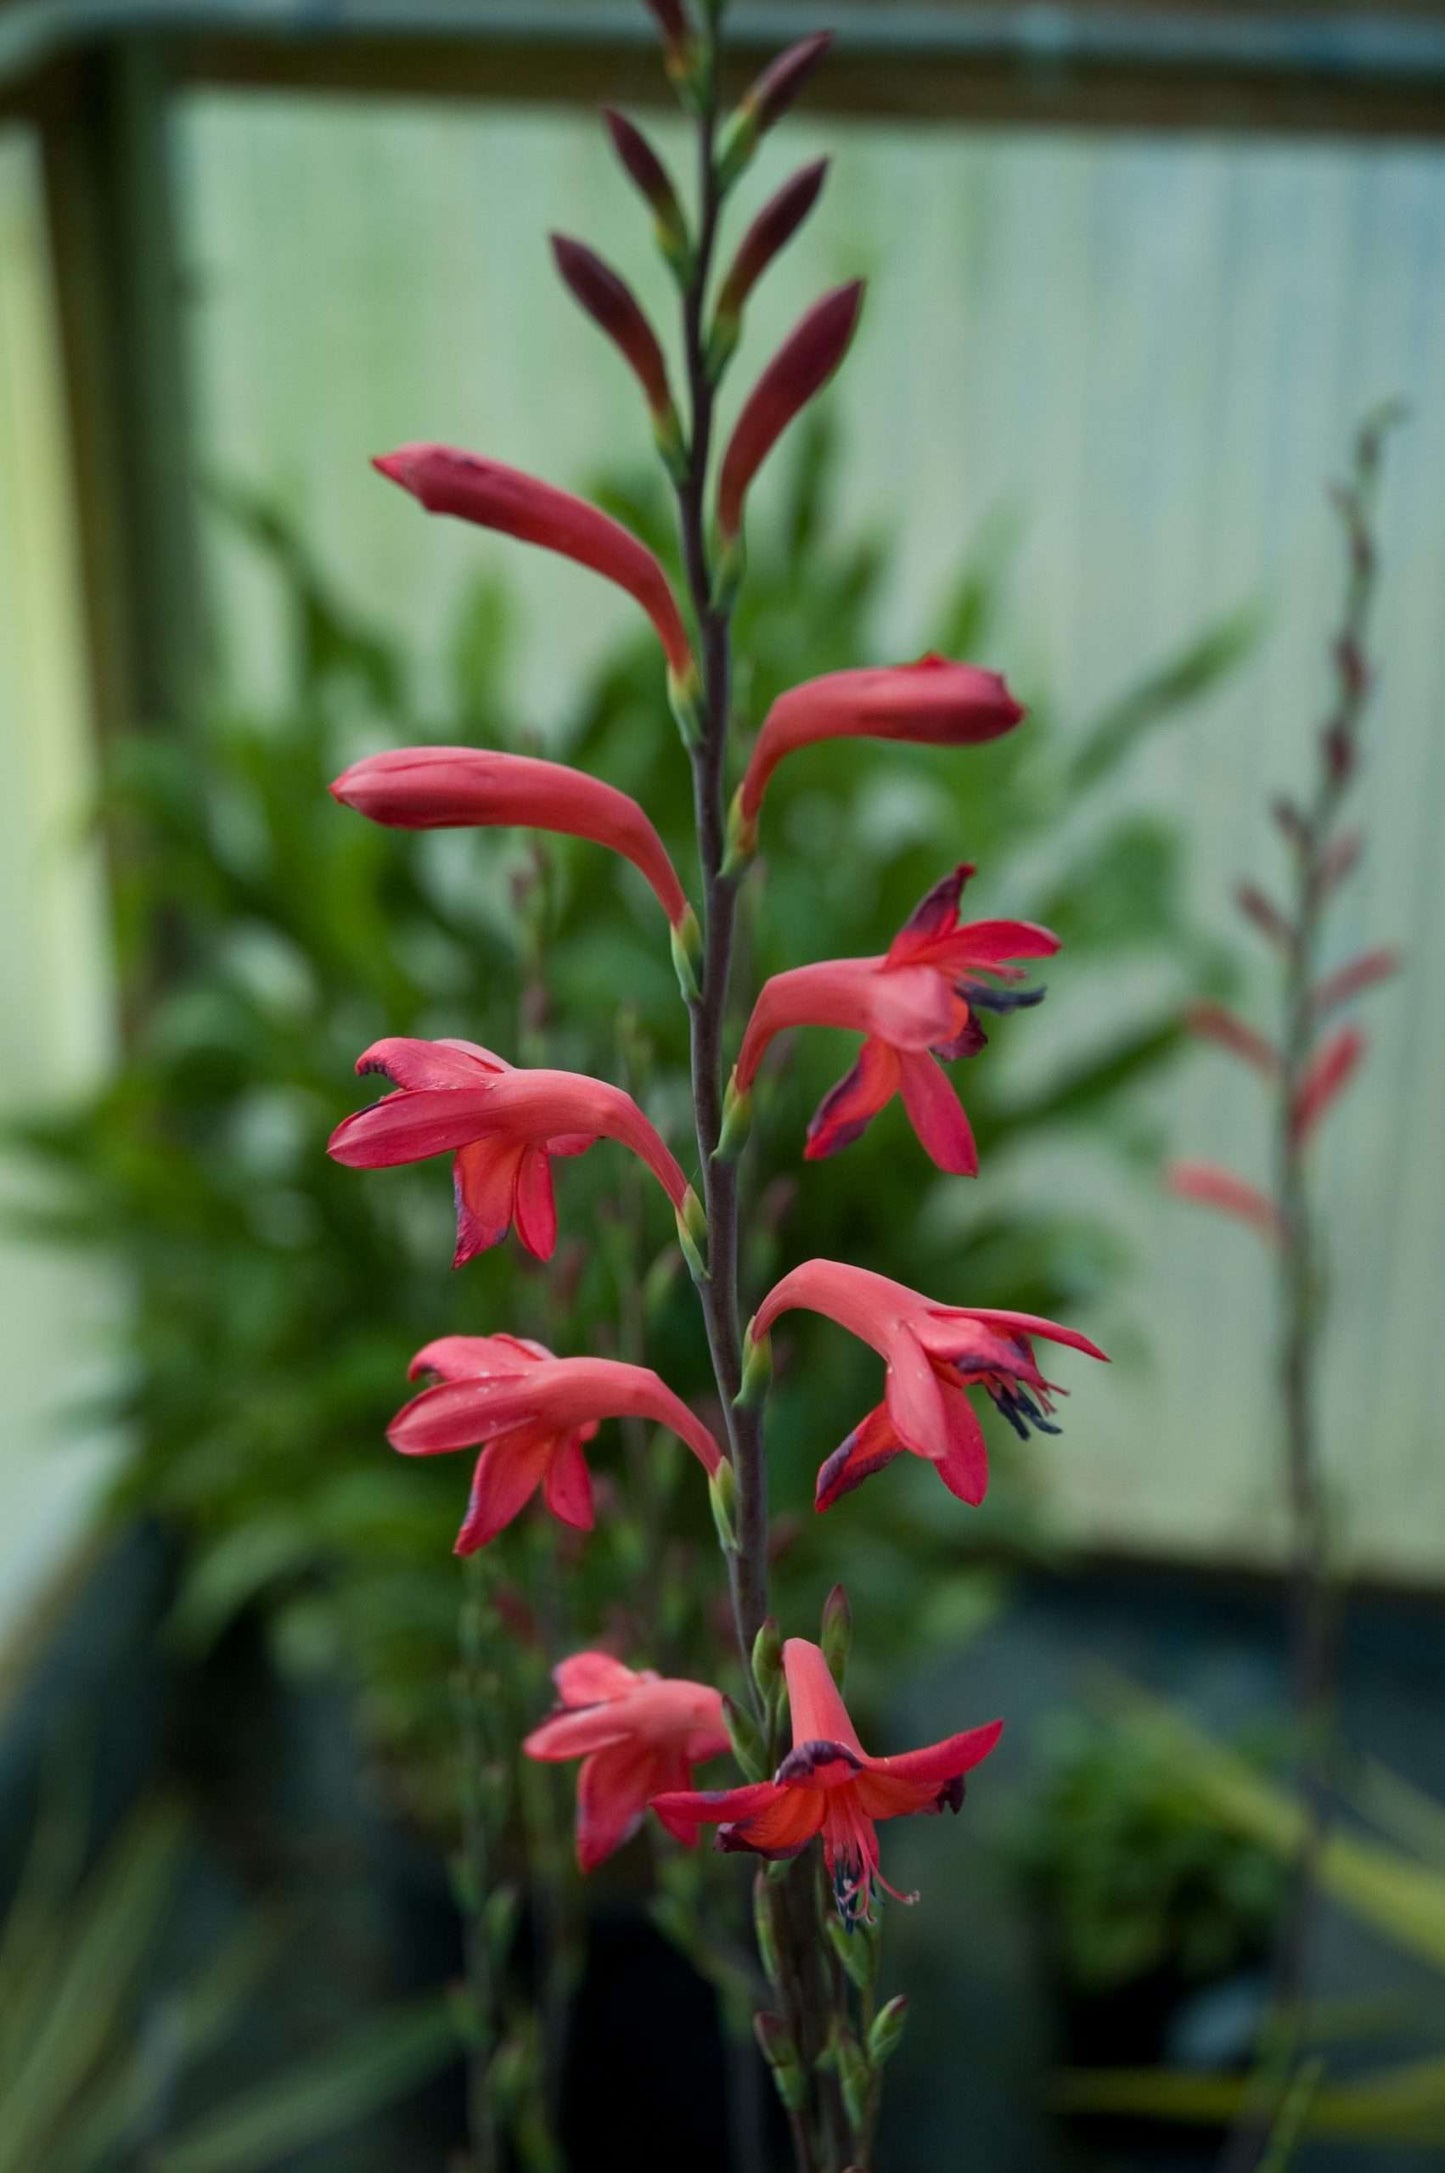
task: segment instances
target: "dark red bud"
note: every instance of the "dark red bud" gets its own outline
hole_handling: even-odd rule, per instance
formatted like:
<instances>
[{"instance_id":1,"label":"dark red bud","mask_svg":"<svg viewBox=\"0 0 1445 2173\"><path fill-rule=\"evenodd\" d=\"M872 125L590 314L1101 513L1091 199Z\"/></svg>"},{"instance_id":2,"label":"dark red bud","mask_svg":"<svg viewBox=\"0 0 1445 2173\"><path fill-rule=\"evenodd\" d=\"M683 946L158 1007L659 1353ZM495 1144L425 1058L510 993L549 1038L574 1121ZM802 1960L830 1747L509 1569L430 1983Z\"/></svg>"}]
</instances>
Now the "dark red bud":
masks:
<instances>
[{"instance_id":1,"label":"dark red bud","mask_svg":"<svg viewBox=\"0 0 1445 2173\"><path fill-rule=\"evenodd\" d=\"M1269 940L1284 951L1291 950L1295 940L1295 932L1290 922L1256 885L1246 882L1238 885L1235 892L1235 900L1241 912Z\"/></svg>"},{"instance_id":2,"label":"dark red bud","mask_svg":"<svg viewBox=\"0 0 1445 2173\"><path fill-rule=\"evenodd\" d=\"M736 537L740 531L744 499L753 477L788 425L824 385L843 358L855 330L865 288L859 280L829 292L804 315L760 377L739 418L725 454L718 485L718 520L725 537Z\"/></svg>"},{"instance_id":3,"label":"dark red bud","mask_svg":"<svg viewBox=\"0 0 1445 2173\"><path fill-rule=\"evenodd\" d=\"M669 237L685 235L685 221L673 184L661 160L641 130L623 114L611 108L603 108L603 116L619 160L639 191L651 206L660 226Z\"/></svg>"},{"instance_id":4,"label":"dark red bud","mask_svg":"<svg viewBox=\"0 0 1445 2173\"><path fill-rule=\"evenodd\" d=\"M805 38L787 49L772 62L754 82L740 102L740 109L749 113L759 134L771 127L795 101L833 43L833 32L823 31Z\"/></svg>"},{"instance_id":5,"label":"dark red bud","mask_svg":"<svg viewBox=\"0 0 1445 2173\"><path fill-rule=\"evenodd\" d=\"M830 161L823 158L800 170L768 201L749 228L735 256L718 299L718 313L722 318L737 318L759 277L801 226L821 192Z\"/></svg>"},{"instance_id":6,"label":"dark red bud","mask_svg":"<svg viewBox=\"0 0 1445 2173\"><path fill-rule=\"evenodd\" d=\"M589 247L568 237L554 234L550 241L559 272L575 299L615 344L639 380L654 417L670 413L672 404L665 363L658 341L629 287Z\"/></svg>"},{"instance_id":7,"label":"dark red bud","mask_svg":"<svg viewBox=\"0 0 1445 2173\"><path fill-rule=\"evenodd\" d=\"M657 23L669 53L674 54L684 50L691 41L692 31L681 0L643 0Z\"/></svg>"}]
</instances>

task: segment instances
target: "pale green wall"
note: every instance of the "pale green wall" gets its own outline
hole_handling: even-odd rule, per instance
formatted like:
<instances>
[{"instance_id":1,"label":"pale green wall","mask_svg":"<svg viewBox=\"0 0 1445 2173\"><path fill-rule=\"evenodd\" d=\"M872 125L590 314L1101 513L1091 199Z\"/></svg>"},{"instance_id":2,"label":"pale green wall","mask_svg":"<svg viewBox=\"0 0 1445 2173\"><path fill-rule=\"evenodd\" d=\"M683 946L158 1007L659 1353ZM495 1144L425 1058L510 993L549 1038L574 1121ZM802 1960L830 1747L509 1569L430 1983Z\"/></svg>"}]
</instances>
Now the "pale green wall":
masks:
<instances>
[{"instance_id":1,"label":"pale green wall","mask_svg":"<svg viewBox=\"0 0 1445 2173\"><path fill-rule=\"evenodd\" d=\"M93 855L81 842L91 771L71 502L63 436L52 298L47 281L38 167L33 143L19 129L0 132L0 1113L52 1105L95 1079L109 1045L109 998L101 884ZM70 1256L53 1257L0 1235L0 1634L20 1621L60 1554L84 1524L113 1444L66 1421L64 1413L96 1390L118 1306L104 1275Z\"/></svg>"},{"instance_id":2,"label":"pale green wall","mask_svg":"<svg viewBox=\"0 0 1445 2173\"><path fill-rule=\"evenodd\" d=\"M1416 147L907 132L850 124L793 129L788 156L834 148L837 168L813 230L755 308L748 359L759 358L810 286L861 267L875 280L863 333L835 397L850 443L848 514L904 529L887 643L907 654L964 541L1000 505L1024 516L1019 618L995 657L1025 686L1045 675L1078 719L1216 611L1263 593L1276 621L1266 655L1233 692L1150 753L1130 791L1189 819L1198 908L1222 925L1235 872L1269 866L1265 791L1295 778L1325 692L1321 633L1337 596L1338 556L1320 487L1364 406L1397 390L1415 403L1385 501L1384 681L1366 798L1374 845L1338 938L1401 936L1411 949L1408 981L1375 1001L1373 1065L1325 1158L1341 1244L1328 1399L1332 1451L1359 1560L1426 1574L1445 1568L1445 1464L1429 1359L1445 1316L1445 900L1437 847L1445 801L1445 156ZM660 307L629 198L586 117L211 95L185 101L177 141L204 465L287 493L326 565L423 643L439 637L459 585L481 563L505 569L528 609L524 680L542 730L556 722L571 675L616 629L627 606L576 572L418 517L367 470L366 455L410 436L454 437L569 482L641 439L630 387L548 276L542 230L577 225L617 256ZM37 265L35 175L24 145L8 141L0 168L0 831L5 928L26 931L0 964L0 1091L63 1088L93 1060L104 1010L93 887L63 873L64 815L84 772L75 626L48 307ZM934 1211L967 1224L990 1187L1107 1197L1140 1253L1134 1287L1100 1331L1126 1362L1080 1386L1048 1472L1076 1529L1126 1543L1251 1552L1267 1544L1274 1464L1261 1419L1263 1275L1243 1235L1160 1200L1149 1177L1080 1153L938 1189ZM0 1520L0 1606L81 1461L45 1431L81 1289L71 1270L24 1266L0 1255ZM1249 1082L1200 1056L1144 1116L1173 1148L1261 1167L1263 1136ZM253 566L227 556L220 596L238 689L266 697L281 670L272 600ZM1042 1066L1098 1027L1111 996L1060 965L1025 1055Z\"/></svg>"},{"instance_id":3,"label":"pale green wall","mask_svg":"<svg viewBox=\"0 0 1445 2173\"><path fill-rule=\"evenodd\" d=\"M1340 558L1321 489L1365 407L1397 391L1415 404L1385 501L1384 679L1365 798L1373 845L1337 940L1399 936L1410 946L1409 979L1373 1005L1374 1060L1325 1157L1341 1254L1327 1388L1332 1452L1359 1560L1427 1573L1445 1567L1445 1457L1429 1358L1445 1319L1445 895L1438 855L1445 796L1445 156L1423 148L910 132L855 124L792 130L789 157L832 146L837 169L808 237L756 307L749 360L759 358L812 285L858 267L874 276L862 334L835 396L848 428L850 512L905 527L890 639L908 652L962 542L1002 503L1026 515L1020 619L996 660L1024 683L1042 671L1079 718L1215 611L1263 594L1276 621L1264 658L1232 692L1149 753L1130 790L1189 820L1199 909L1225 925L1234 874L1271 866L1265 792L1296 778L1326 692L1322 635L1337 598ZM326 562L423 640L438 636L459 583L481 563L507 568L530 609L526 679L545 730L571 674L627 607L575 572L414 515L368 475L366 455L409 436L452 438L569 482L641 434L630 386L547 274L543 229L564 223L600 241L661 305L632 206L586 116L309 106L279 97L205 97L189 105L182 140L205 455L218 468L289 492ZM1159 1199L1150 1176L1074 1155L984 1181L1107 1193L1140 1250L1141 1268L1121 1317L1097 1325L1129 1352L1131 1323L1147 1317L1152 1354L1082 1383L1051 1468L1074 1525L1106 1540L1252 1553L1268 1543L1273 1457L1261 1424L1264 1275L1244 1235ZM1250 1083L1201 1055L1148 1114L1176 1150L1262 1166L1263 1136ZM1029 1051L1042 1064L1097 1027L1099 994L1060 965ZM234 567L224 601L233 654L263 691L275 649L256 576ZM976 1195L953 1186L937 1202L965 1232Z\"/></svg>"}]
</instances>

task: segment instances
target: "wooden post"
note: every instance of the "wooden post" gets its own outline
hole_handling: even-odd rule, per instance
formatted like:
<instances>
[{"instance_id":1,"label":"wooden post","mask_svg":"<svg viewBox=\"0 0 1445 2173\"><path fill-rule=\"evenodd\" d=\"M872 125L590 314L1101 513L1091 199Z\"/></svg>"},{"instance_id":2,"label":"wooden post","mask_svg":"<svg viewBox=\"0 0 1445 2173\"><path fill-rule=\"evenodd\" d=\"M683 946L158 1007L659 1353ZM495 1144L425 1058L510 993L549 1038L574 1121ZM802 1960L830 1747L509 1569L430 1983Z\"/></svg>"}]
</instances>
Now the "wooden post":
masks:
<instances>
[{"instance_id":1,"label":"wooden post","mask_svg":"<svg viewBox=\"0 0 1445 2173\"><path fill-rule=\"evenodd\" d=\"M96 718L104 735L138 726L175 729L193 720L203 697L206 650L190 433L182 281L173 204L166 51L157 38L129 36L86 52L57 70L38 106L79 518Z\"/></svg>"}]
</instances>

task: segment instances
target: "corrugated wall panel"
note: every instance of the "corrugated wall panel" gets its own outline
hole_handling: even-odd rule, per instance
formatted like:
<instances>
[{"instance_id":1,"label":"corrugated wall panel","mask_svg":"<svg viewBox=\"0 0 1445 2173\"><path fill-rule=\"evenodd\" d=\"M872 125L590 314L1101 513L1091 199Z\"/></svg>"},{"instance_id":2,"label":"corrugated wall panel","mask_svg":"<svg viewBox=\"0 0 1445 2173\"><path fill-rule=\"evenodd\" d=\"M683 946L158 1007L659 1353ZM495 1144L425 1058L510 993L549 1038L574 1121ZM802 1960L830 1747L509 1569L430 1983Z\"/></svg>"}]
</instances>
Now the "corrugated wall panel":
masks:
<instances>
[{"instance_id":1,"label":"corrugated wall panel","mask_svg":"<svg viewBox=\"0 0 1445 2173\"><path fill-rule=\"evenodd\" d=\"M861 268L875 279L858 350L835 395L849 431L849 512L902 528L889 638L908 651L960 548L995 507L1024 517L1019 618L1001 659L1022 682L1043 673L1078 719L1216 612L1262 595L1274 629L1260 660L1205 714L1149 751L1128 790L1189 821L1198 909L1226 926L1233 877L1271 865L1265 792L1298 779L1327 689L1323 643L1339 594L1339 549L1321 489L1364 408L1390 393L1412 401L1384 506L1383 682L1366 790L1373 850L1338 934L1407 941L1409 979L1374 1003L1375 1061L1325 1155L1340 1257L1328 1374L1331 1454L1358 1560L1424 1575L1445 1570L1445 1460L1427 1360L1445 1320L1445 911L1438 840L1445 807L1445 155L1414 147L907 132L850 125L792 132L790 159L826 144L840 154L821 216L754 310L752 355L783 330L806 285ZM278 97L193 98L182 134L206 461L291 494L327 563L426 642L439 637L460 581L483 557L507 566L530 611L525 680L544 729L570 676L616 625L617 601L570 571L404 518L367 473L367 453L411 436L450 437L575 482L608 446L640 443L631 391L548 276L543 229L580 223L661 303L625 190L585 116L310 106ZM1140 1269L1114 1328L1148 1317L1149 1351L1087 1385L1052 1467L1072 1526L1101 1541L1252 1553L1267 1544L1275 1472L1260 1333L1268 1283L1245 1238L1088 1159L1018 1176L1109 1196L1138 1248ZM1152 1114L1177 1150L1261 1164L1267 1141L1247 1082L1203 1053L1182 1068ZM276 658L264 592L229 560L224 607L230 651L262 694ZM1066 997L1047 1031L1067 1031Z\"/></svg>"}]
</instances>

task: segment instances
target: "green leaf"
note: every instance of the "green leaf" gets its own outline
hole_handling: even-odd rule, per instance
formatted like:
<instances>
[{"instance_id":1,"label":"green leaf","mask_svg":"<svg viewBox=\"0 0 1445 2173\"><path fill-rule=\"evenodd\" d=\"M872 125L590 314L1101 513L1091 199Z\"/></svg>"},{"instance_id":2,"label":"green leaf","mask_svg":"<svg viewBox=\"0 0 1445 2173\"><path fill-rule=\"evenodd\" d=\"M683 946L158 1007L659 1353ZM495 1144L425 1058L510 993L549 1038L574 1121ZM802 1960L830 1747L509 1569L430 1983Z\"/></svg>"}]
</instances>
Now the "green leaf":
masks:
<instances>
[{"instance_id":1,"label":"green leaf","mask_svg":"<svg viewBox=\"0 0 1445 2173\"><path fill-rule=\"evenodd\" d=\"M398 2007L369 2022L317 2057L245 2092L154 2152L151 2173L264 2173L288 2155L319 2140L336 2135L398 2100L458 2056L459 2042L451 2002L444 1994Z\"/></svg>"},{"instance_id":2,"label":"green leaf","mask_svg":"<svg viewBox=\"0 0 1445 2173\"><path fill-rule=\"evenodd\" d=\"M1264 629L1264 615L1258 603L1239 608L1215 623L1113 704L1084 731L1068 765L1067 782L1074 794L1092 787L1116 769L1148 731L1174 719L1213 690L1254 650Z\"/></svg>"}]
</instances>

